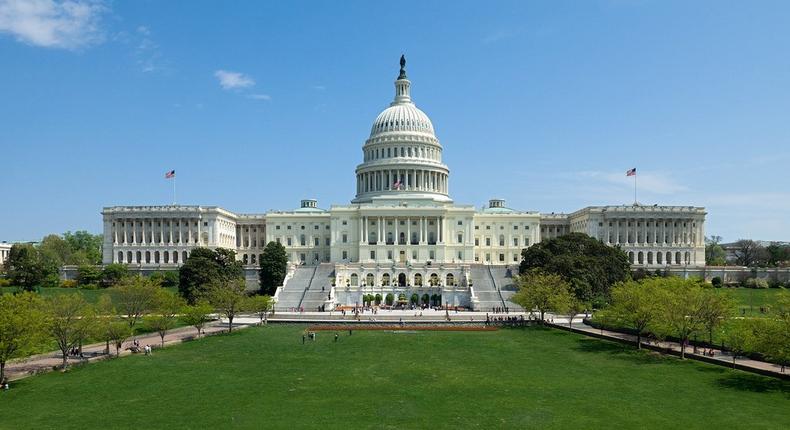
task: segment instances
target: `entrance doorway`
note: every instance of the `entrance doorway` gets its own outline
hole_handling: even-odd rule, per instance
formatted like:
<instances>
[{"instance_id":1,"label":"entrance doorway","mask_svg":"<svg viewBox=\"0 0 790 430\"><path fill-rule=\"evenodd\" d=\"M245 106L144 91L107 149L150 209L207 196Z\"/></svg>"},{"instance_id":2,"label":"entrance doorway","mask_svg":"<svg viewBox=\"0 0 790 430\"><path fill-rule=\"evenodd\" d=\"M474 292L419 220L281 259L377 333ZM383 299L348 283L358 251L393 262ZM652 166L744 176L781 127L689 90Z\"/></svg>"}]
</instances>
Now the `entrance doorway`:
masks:
<instances>
[{"instance_id":1,"label":"entrance doorway","mask_svg":"<svg viewBox=\"0 0 790 430\"><path fill-rule=\"evenodd\" d=\"M406 263L406 256L405 251L401 250L400 252L399 250L399 262L402 263Z\"/></svg>"},{"instance_id":2,"label":"entrance doorway","mask_svg":"<svg viewBox=\"0 0 790 430\"><path fill-rule=\"evenodd\" d=\"M404 273L400 273L398 276L398 285L402 287L405 286L406 286L406 276Z\"/></svg>"}]
</instances>

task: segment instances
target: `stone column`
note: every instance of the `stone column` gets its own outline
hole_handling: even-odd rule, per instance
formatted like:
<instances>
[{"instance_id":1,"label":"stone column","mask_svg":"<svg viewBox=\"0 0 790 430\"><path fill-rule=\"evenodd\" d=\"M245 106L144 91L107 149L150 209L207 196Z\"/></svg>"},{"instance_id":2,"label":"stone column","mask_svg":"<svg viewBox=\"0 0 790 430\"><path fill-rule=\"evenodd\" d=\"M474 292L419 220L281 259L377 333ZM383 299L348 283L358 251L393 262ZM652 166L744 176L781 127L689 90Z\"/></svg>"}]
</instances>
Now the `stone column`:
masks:
<instances>
[{"instance_id":1,"label":"stone column","mask_svg":"<svg viewBox=\"0 0 790 430\"><path fill-rule=\"evenodd\" d=\"M411 227L411 218L407 217L406 220L407 225L406 234L406 244L409 245L411 244L410 225Z\"/></svg>"}]
</instances>

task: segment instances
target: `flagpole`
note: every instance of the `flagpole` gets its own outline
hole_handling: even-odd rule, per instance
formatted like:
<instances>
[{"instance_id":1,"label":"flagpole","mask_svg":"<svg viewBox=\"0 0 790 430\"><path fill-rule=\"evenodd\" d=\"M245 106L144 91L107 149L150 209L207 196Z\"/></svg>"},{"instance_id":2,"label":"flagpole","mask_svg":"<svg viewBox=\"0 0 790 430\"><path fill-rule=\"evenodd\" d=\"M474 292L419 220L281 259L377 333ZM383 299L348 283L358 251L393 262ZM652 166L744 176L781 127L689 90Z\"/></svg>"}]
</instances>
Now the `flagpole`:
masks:
<instances>
[{"instance_id":1,"label":"flagpole","mask_svg":"<svg viewBox=\"0 0 790 430\"><path fill-rule=\"evenodd\" d=\"M634 205L638 204L637 203L637 176L635 172L634 177Z\"/></svg>"},{"instance_id":2,"label":"flagpole","mask_svg":"<svg viewBox=\"0 0 790 430\"><path fill-rule=\"evenodd\" d=\"M173 176L173 205L176 205L176 178L177 177Z\"/></svg>"}]
</instances>

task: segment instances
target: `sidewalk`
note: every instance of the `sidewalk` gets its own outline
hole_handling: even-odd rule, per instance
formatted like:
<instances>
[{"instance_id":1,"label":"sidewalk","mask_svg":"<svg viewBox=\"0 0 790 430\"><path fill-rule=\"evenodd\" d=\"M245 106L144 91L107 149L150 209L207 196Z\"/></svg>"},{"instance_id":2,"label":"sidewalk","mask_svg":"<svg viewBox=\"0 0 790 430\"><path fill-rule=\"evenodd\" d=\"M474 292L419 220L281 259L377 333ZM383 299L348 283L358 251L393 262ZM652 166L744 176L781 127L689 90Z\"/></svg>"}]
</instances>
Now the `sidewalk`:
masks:
<instances>
[{"instance_id":1,"label":"sidewalk","mask_svg":"<svg viewBox=\"0 0 790 430\"><path fill-rule=\"evenodd\" d=\"M5 369L5 374L9 381L16 380L39 373L52 371L54 367L62 365L62 354L58 351L48 352L8 362ZM83 346L83 354L85 358L69 357L67 361L70 366L83 363L93 362L109 358L105 353L106 343L96 343ZM141 347L151 345L154 349L162 346L162 340L158 333L149 333L129 338L123 345L120 351L121 356L132 354L127 348L131 347L134 340L138 340ZM192 326L178 328L168 331L164 339L165 346L179 343L187 339L194 339L197 335L197 330ZM227 331L227 323L219 320L206 325L201 337ZM246 327L250 323L238 322L234 321L234 329ZM115 358L115 347L111 343L110 348L111 356Z\"/></svg>"},{"instance_id":2,"label":"sidewalk","mask_svg":"<svg viewBox=\"0 0 790 430\"><path fill-rule=\"evenodd\" d=\"M744 357L736 357L735 368L741 370L779 378L790 379L790 373L782 373L780 365L751 359ZM572 331L589 336L632 344L636 348L637 336L613 331L597 329L582 323L577 324L575 319ZM732 355L728 352L713 348L713 356L703 354L704 348L698 348L699 353L694 353L694 347L690 345L685 348L685 354L687 358L727 367L733 368ZM642 341L642 348L670 354L680 356L681 347L680 343L671 341L649 342L643 336ZM556 322L550 325L557 328L568 330L567 317L556 318L564 323Z\"/></svg>"}]
</instances>

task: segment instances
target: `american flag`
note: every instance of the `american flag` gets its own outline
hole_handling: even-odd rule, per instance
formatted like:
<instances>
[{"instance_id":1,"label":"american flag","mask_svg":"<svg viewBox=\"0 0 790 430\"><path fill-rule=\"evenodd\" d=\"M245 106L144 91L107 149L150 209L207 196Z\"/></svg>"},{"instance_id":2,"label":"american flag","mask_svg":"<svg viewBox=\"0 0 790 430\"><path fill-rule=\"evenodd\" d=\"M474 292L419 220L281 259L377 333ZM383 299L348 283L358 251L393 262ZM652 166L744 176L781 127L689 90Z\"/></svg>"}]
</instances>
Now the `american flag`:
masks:
<instances>
[{"instance_id":1,"label":"american flag","mask_svg":"<svg viewBox=\"0 0 790 430\"><path fill-rule=\"evenodd\" d=\"M402 184L401 184L400 180L395 180L397 181L393 183L393 188L397 190L400 190Z\"/></svg>"},{"instance_id":2,"label":"american flag","mask_svg":"<svg viewBox=\"0 0 790 430\"><path fill-rule=\"evenodd\" d=\"M168 179L176 178L175 177L175 170L171 170L165 174L165 178Z\"/></svg>"},{"instance_id":3,"label":"american flag","mask_svg":"<svg viewBox=\"0 0 790 430\"><path fill-rule=\"evenodd\" d=\"M626 172L626 176L636 176L636 168L632 168Z\"/></svg>"}]
</instances>

